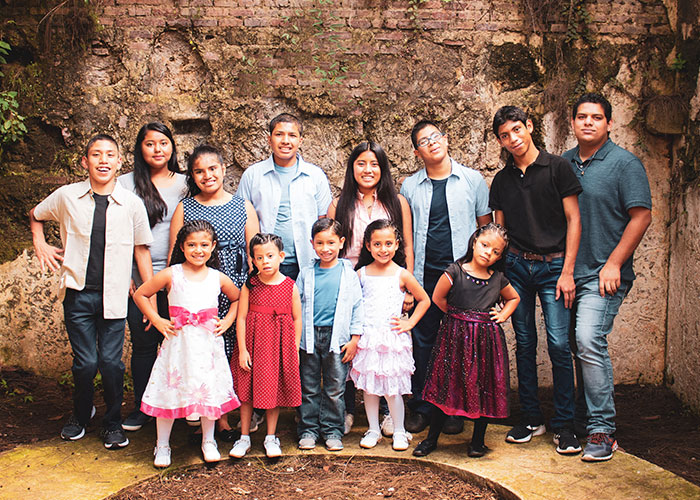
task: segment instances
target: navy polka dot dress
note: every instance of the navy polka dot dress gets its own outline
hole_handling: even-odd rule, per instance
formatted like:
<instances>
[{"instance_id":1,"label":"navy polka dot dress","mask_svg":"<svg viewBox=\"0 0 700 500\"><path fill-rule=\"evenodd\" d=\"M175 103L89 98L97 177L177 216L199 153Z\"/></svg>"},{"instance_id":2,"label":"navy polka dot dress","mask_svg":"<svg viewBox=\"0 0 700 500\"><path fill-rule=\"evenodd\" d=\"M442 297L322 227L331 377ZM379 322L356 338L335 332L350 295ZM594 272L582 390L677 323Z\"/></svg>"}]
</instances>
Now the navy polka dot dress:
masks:
<instances>
[{"instance_id":1,"label":"navy polka dot dress","mask_svg":"<svg viewBox=\"0 0 700 500\"><path fill-rule=\"evenodd\" d=\"M184 212L184 222L195 220L205 220L211 223L216 231L221 267L220 271L227 275L240 290L247 278L248 268L246 251L245 228L247 217L244 198L234 195L231 200L222 205L203 205L191 197L182 200ZM227 358L230 360L235 342L235 329L233 325L223 336ZM222 293L219 297L219 317L224 317L230 306L228 298Z\"/></svg>"}]
</instances>

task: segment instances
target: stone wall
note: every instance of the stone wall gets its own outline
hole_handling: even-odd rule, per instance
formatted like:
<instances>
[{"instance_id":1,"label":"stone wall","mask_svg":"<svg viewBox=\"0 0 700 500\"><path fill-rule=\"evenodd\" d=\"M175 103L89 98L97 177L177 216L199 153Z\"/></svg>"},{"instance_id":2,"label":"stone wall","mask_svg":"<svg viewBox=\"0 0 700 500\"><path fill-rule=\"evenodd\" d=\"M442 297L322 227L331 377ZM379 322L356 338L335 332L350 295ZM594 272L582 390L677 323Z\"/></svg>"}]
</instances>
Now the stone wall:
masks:
<instances>
[{"instance_id":1,"label":"stone wall","mask_svg":"<svg viewBox=\"0 0 700 500\"><path fill-rule=\"evenodd\" d=\"M695 62L687 68L697 76L696 85L686 89L691 97L687 110L688 114L681 136L675 141L672 149L674 186L672 200L670 234L670 252L666 365L666 383L688 404L700 413L700 390L698 386L698 374L700 370L700 145L700 28L700 0L678 3L677 30L681 50L687 55L686 59Z\"/></svg>"},{"instance_id":2,"label":"stone wall","mask_svg":"<svg viewBox=\"0 0 700 500\"><path fill-rule=\"evenodd\" d=\"M410 145L409 128L420 118L431 117L443 123L454 159L481 170L489 182L502 164L502 154L489 128L494 111L501 105L516 104L529 109L536 123L536 137L554 154L573 144L566 118L566 100L585 89L605 92L615 105L613 139L642 158L649 174L654 200L654 222L637 255L638 278L610 338L617 382L661 383L664 369L670 177L669 137L649 135L643 126L645 103L652 96L673 93L675 75L667 63L675 42L667 14L676 11L659 0L589 0L574 14L562 14L563 1L427 1L414 10L408 0L179 0L103 0L95 14L100 26L85 39L85 50L61 51L66 35L60 21L72 13L59 10L49 30L53 37L46 48L36 36L37 24L47 11L44 1L9 2L0 14L4 22L0 34L31 57L15 61L7 74L20 75L35 92L26 106L32 134L4 157L3 183L10 175L32 187L18 203L25 203L15 220L19 252L29 246L23 213L54 187L80 174L75 162L86 139L98 130L113 133L128 151L141 124L158 118L174 130L181 164L193 146L204 139L220 147L229 166L227 183L233 188L245 167L268 155L265 127L271 117L285 110L301 115L306 125L302 154L325 169L335 190L343 183L343 163L354 144L371 137L387 149L397 179L420 168ZM60 373L70 366L61 325L61 306L55 302L55 279L40 276L29 253L4 264L5 299L0 305L0 362L18 364L45 373ZM552 382L544 346L540 350L540 372L545 385ZM541 5L550 6L549 16L531 14Z\"/></svg>"}]
</instances>

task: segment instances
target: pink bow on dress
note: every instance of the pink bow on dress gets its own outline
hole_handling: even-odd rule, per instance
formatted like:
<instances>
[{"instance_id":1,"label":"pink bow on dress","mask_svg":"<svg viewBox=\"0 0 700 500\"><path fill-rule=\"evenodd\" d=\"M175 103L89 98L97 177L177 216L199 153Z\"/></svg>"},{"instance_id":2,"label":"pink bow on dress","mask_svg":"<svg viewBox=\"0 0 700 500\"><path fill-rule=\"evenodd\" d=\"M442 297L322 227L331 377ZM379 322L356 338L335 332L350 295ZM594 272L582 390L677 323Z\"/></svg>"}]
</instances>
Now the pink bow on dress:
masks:
<instances>
[{"instance_id":1,"label":"pink bow on dress","mask_svg":"<svg viewBox=\"0 0 700 500\"><path fill-rule=\"evenodd\" d=\"M186 325L199 326L213 333L215 329L215 323L213 320L218 316L218 308L213 308L203 309L195 313L193 313L182 307L176 306L169 306L169 311L170 317L175 329L180 329Z\"/></svg>"}]
</instances>

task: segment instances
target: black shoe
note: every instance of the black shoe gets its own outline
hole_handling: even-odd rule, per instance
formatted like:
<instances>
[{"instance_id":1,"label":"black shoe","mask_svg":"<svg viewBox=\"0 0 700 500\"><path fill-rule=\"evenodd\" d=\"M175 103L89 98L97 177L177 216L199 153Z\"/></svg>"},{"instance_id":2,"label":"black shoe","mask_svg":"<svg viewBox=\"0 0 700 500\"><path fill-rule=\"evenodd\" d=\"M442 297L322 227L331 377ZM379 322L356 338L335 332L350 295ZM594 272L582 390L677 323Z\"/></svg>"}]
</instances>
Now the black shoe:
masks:
<instances>
[{"instance_id":1,"label":"black shoe","mask_svg":"<svg viewBox=\"0 0 700 500\"><path fill-rule=\"evenodd\" d=\"M122 448L126 447L129 443L129 441L121 427L115 429L109 430L103 429L102 436L105 448L110 449L115 449Z\"/></svg>"},{"instance_id":2,"label":"black shoe","mask_svg":"<svg viewBox=\"0 0 700 500\"><path fill-rule=\"evenodd\" d=\"M464 431L464 422L462 418L455 416L447 416L444 425L442 429L442 433L447 434L458 434Z\"/></svg>"},{"instance_id":3,"label":"black shoe","mask_svg":"<svg viewBox=\"0 0 700 500\"><path fill-rule=\"evenodd\" d=\"M423 457L428 455L437 448L437 441L425 439L418 444L411 454L418 457Z\"/></svg>"},{"instance_id":4,"label":"black shoe","mask_svg":"<svg viewBox=\"0 0 700 500\"><path fill-rule=\"evenodd\" d=\"M405 430L412 433L418 433L423 431L429 424L429 417L421 412L416 412L411 414L406 418L405 425Z\"/></svg>"},{"instance_id":5,"label":"black shoe","mask_svg":"<svg viewBox=\"0 0 700 500\"><path fill-rule=\"evenodd\" d=\"M523 424L515 426L508 432L505 440L508 442L520 444L529 442L533 436L538 436L544 434L546 430L544 423L537 423L535 424Z\"/></svg>"},{"instance_id":6,"label":"black shoe","mask_svg":"<svg viewBox=\"0 0 700 500\"><path fill-rule=\"evenodd\" d=\"M63 427L60 435L62 439L67 440L75 441L81 439L85 434L85 426L81 424L74 415L71 415L66 423Z\"/></svg>"},{"instance_id":7,"label":"black shoe","mask_svg":"<svg viewBox=\"0 0 700 500\"><path fill-rule=\"evenodd\" d=\"M485 445L478 446L474 446L470 444L468 448L467 455L472 458L479 458L484 456L490 449Z\"/></svg>"},{"instance_id":8,"label":"black shoe","mask_svg":"<svg viewBox=\"0 0 700 500\"><path fill-rule=\"evenodd\" d=\"M578 440L573 431L567 428L563 428L556 432L553 439L554 443L557 444L556 451L561 454L570 455L578 454L582 449Z\"/></svg>"},{"instance_id":9,"label":"black shoe","mask_svg":"<svg viewBox=\"0 0 700 500\"><path fill-rule=\"evenodd\" d=\"M240 436L240 431L232 429L226 429L224 430L215 430L215 436L220 440L224 442L235 442ZM201 438L201 433L196 435Z\"/></svg>"},{"instance_id":10,"label":"black shoe","mask_svg":"<svg viewBox=\"0 0 700 500\"><path fill-rule=\"evenodd\" d=\"M136 431L140 430L143 426L145 424L152 420L153 417L145 414L139 410L135 410L129 414L129 416L122 422L122 428L127 431Z\"/></svg>"}]
</instances>

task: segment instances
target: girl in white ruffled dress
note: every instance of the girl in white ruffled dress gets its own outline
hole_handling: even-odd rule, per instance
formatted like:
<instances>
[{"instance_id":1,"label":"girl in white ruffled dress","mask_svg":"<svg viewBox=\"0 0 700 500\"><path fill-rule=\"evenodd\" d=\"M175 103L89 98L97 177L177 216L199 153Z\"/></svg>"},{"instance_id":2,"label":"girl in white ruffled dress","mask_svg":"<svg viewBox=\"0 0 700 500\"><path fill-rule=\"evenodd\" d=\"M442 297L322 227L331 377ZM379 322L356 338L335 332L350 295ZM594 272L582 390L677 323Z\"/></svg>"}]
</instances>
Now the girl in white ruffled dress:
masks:
<instances>
[{"instance_id":1,"label":"girl in white ruffled dress","mask_svg":"<svg viewBox=\"0 0 700 500\"><path fill-rule=\"evenodd\" d=\"M219 264L215 232L211 223L201 220L188 221L179 231L171 259L171 266L161 271L141 286L134 294L134 301L155 328L165 337L152 370L141 404L141 412L156 417L157 431L154 466L162 468L171 465L169 440L174 418L196 418L201 420L202 434L202 451L205 462L215 462L221 459L214 437L215 422L223 415L241 405L234 391L231 371L224 351L222 334L230 328L236 315L239 291L228 276L216 270ZM161 317L148 299L164 287L168 290L169 312L170 319ZM218 318L218 301L221 291L233 302L224 318Z\"/></svg>"},{"instance_id":2,"label":"girl in white ruffled dress","mask_svg":"<svg viewBox=\"0 0 700 500\"><path fill-rule=\"evenodd\" d=\"M414 369L410 331L430 307L430 299L413 275L401 266L404 260L400 233L390 220L380 219L369 224L364 232L363 246L358 263L358 273L363 291L363 305L365 313L362 336L359 341L351 372L351 377L357 388L364 391L364 402L369 428L360 442L361 448L373 448L381 438L379 419L379 402L382 395L386 398L394 425L393 450L402 451L408 448L411 437L404 429L404 407L402 395L411 393L411 376ZM406 319L401 318L404 295L407 290L415 297L416 305L412 315Z\"/></svg>"}]
</instances>

